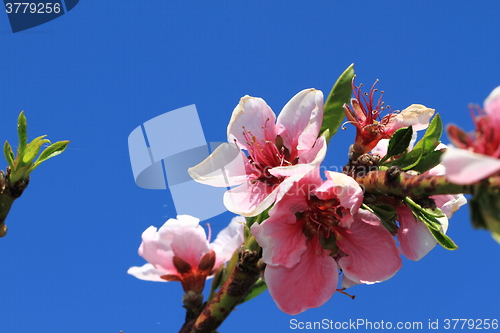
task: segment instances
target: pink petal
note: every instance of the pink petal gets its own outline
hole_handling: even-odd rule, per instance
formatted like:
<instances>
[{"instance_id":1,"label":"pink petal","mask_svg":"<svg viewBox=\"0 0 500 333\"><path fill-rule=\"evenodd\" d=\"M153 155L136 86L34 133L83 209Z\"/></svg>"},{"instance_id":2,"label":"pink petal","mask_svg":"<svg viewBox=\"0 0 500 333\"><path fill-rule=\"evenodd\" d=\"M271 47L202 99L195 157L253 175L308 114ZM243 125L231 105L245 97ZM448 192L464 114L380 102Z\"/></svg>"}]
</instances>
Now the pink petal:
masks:
<instances>
[{"instance_id":1,"label":"pink petal","mask_svg":"<svg viewBox=\"0 0 500 333\"><path fill-rule=\"evenodd\" d=\"M198 225L199 219L186 215L178 215L177 220L173 219L169 219L158 231L160 241L171 242L171 247L174 255L189 263L193 267L197 267L199 263L201 256L209 251L208 243L205 231L202 227Z\"/></svg>"},{"instance_id":2,"label":"pink petal","mask_svg":"<svg viewBox=\"0 0 500 333\"><path fill-rule=\"evenodd\" d=\"M373 148L371 153L379 155L381 157L383 157L387 155L387 151L388 147L389 139L381 139L374 148Z\"/></svg>"},{"instance_id":3,"label":"pink petal","mask_svg":"<svg viewBox=\"0 0 500 333\"><path fill-rule=\"evenodd\" d=\"M385 228L375 215L367 211L360 209L354 217L354 221L349 229L338 228L339 233L342 238L336 242L340 249L348 255L337 260L346 277L357 283L364 283L369 284L384 281L392 277L400 268L402 263L395 241L389 232Z\"/></svg>"},{"instance_id":4,"label":"pink petal","mask_svg":"<svg viewBox=\"0 0 500 333\"><path fill-rule=\"evenodd\" d=\"M453 148L455 147L448 147L444 154L443 153L441 164L445 166L447 179L452 182L457 184L464 185L472 184L490 176L500 171L500 160L486 155L478 154L468 150Z\"/></svg>"},{"instance_id":5,"label":"pink petal","mask_svg":"<svg viewBox=\"0 0 500 333\"><path fill-rule=\"evenodd\" d=\"M231 221L229 225L219 232L216 239L209 245L210 249L214 250L216 254L216 260L214 268L216 268L225 262L229 260L238 247L241 246L244 241L244 226L246 222L245 218L241 216L235 216Z\"/></svg>"},{"instance_id":6,"label":"pink petal","mask_svg":"<svg viewBox=\"0 0 500 333\"><path fill-rule=\"evenodd\" d=\"M320 136L315 142L314 145L311 149L302 151L299 152L299 163L307 163L312 164L318 167L324 159L326 155L327 144L324 136Z\"/></svg>"},{"instance_id":7,"label":"pink petal","mask_svg":"<svg viewBox=\"0 0 500 333\"><path fill-rule=\"evenodd\" d=\"M304 221L298 221L295 215L297 207L303 211L307 207L307 203L304 197L298 200L301 196L297 196L291 199L286 198L275 205L269 212L270 217L260 224L256 223L252 225L251 229L252 233L263 250L263 258L264 262L270 265L281 265L289 268L297 264L306 248L306 238L303 232Z\"/></svg>"},{"instance_id":8,"label":"pink petal","mask_svg":"<svg viewBox=\"0 0 500 333\"><path fill-rule=\"evenodd\" d=\"M319 167L324 159L326 155L327 147L326 142L323 136L316 140L314 147L309 150L305 151L299 152L299 164L293 165L294 166L276 167L268 170L272 175L277 177L282 176L289 176L297 174L304 174L315 168Z\"/></svg>"},{"instance_id":9,"label":"pink petal","mask_svg":"<svg viewBox=\"0 0 500 333\"><path fill-rule=\"evenodd\" d=\"M278 133L282 138L285 146L290 150L295 150L310 149L316 141L321 127L323 116L323 92L313 89L306 89L295 95L284 107L278 117L277 122L279 128Z\"/></svg>"},{"instance_id":10,"label":"pink petal","mask_svg":"<svg viewBox=\"0 0 500 333\"><path fill-rule=\"evenodd\" d=\"M201 163L188 169L189 175L196 181L203 184L219 187L228 187L243 184L247 179L246 165L248 164L248 160L243 152L233 144L223 143L213 151L213 153Z\"/></svg>"},{"instance_id":11,"label":"pink petal","mask_svg":"<svg viewBox=\"0 0 500 333\"><path fill-rule=\"evenodd\" d=\"M127 273L139 279L148 281L163 282L168 282L160 277L163 275L170 274L177 274L177 271L173 272L169 272L157 269L153 265L148 263L140 267L135 266L128 269Z\"/></svg>"},{"instance_id":12,"label":"pink petal","mask_svg":"<svg viewBox=\"0 0 500 333\"><path fill-rule=\"evenodd\" d=\"M310 308L315 308L321 306L329 300L336 290L338 281L338 273L336 261L328 256L329 251L322 249L317 239L313 238L298 263L290 269L282 266L274 266L268 265L265 270L265 279L270 293L279 308L286 313L292 315L298 314Z\"/></svg>"},{"instance_id":13,"label":"pink petal","mask_svg":"<svg viewBox=\"0 0 500 333\"><path fill-rule=\"evenodd\" d=\"M255 223L252 227L252 232L263 249L263 254L264 262L274 265L282 265L290 267L296 264L305 250L306 244L306 238L303 232L304 221L297 221L296 213L305 211L308 207L308 199L310 195L311 189L317 187L321 181L319 174L319 169L315 169L304 175L293 175L286 179L280 184L275 205L269 212L270 217L259 225Z\"/></svg>"},{"instance_id":14,"label":"pink petal","mask_svg":"<svg viewBox=\"0 0 500 333\"><path fill-rule=\"evenodd\" d=\"M287 205L291 206L294 199L298 205L294 209L290 208L290 212L295 209L292 213L301 212L308 208L305 200L310 198L312 192L321 185L322 181L319 172L319 167L317 167L304 174L294 174L284 180L279 186L276 198L276 203L286 197Z\"/></svg>"},{"instance_id":15,"label":"pink petal","mask_svg":"<svg viewBox=\"0 0 500 333\"><path fill-rule=\"evenodd\" d=\"M247 149L247 140L244 135L244 131L248 132L250 136L254 136L258 142L259 141L266 140L268 136L274 139L276 136L276 128L275 121L276 117L274 113L264 100L260 98L251 97L247 95L242 98L234 110L227 129L228 141L230 143L234 143L234 139L239 148ZM266 134L266 129L268 133Z\"/></svg>"},{"instance_id":16,"label":"pink petal","mask_svg":"<svg viewBox=\"0 0 500 333\"><path fill-rule=\"evenodd\" d=\"M363 192L360 186L353 178L341 173L329 171L326 171L325 174L330 182L326 181L324 187L318 188L315 192L320 199L325 200L329 199L327 192L332 191L335 196L340 202L341 205L349 210L352 216L356 213L360 207L363 201Z\"/></svg>"},{"instance_id":17,"label":"pink petal","mask_svg":"<svg viewBox=\"0 0 500 333\"><path fill-rule=\"evenodd\" d=\"M417 261L424 257L428 252L434 248L437 242L431 234L424 223L415 219L410 209L404 206L397 207L398 219L400 226L397 237L400 243L400 253L410 260Z\"/></svg>"},{"instance_id":18,"label":"pink petal","mask_svg":"<svg viewBox=\"0 0 500 333\"><path fill-rule=\"evenodd\" d=\"M172 264L172 259L174 255L171 249L171 240L167 241L161 241L157 232L157 228L151 226L143 232L142 237L142 242L140 246L138 251L139 255L143 257L147 261L156 267L162 269L166 271L170 274L174 274L178 272Z\"/></svg>"},{"instance_id":19,"label":"pink petal","mask_svg":"<svg viewBox=\"0 0 500 333\"><path fill-rule=\"evenodd\" d=\"M253 183L248 181L241 185L225 192L223 199L225 205L228 210L236 214L244 216L256 216L272 205L276 197L278 186L274 188L265 184L265 183L258 181Z\"/></svg>"}]
</instances>

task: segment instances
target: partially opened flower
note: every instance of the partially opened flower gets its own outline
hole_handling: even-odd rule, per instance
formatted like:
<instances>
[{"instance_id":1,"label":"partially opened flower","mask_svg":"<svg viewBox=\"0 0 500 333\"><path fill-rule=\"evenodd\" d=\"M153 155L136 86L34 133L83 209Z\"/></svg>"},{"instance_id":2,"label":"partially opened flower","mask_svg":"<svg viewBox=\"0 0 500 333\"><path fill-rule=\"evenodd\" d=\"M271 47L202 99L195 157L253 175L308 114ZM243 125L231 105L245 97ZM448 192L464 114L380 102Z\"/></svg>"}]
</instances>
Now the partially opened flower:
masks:
<instances>
[{"instance_id":1,"label":"partially opened flower","mask_svg":"<svg viewBox=\"0 0 500 333\"><path fill-rule=\"evenodd\" d=\"M419 104L413 104L399 113L393 111L381 119L381 114L385 109L381 94L375 105L374 97L376 92L375 85L377 82L371 87L370 92L366 94L361 91L361 86L356 87L353 80L353 92L355 96L351 101L351 106L344 104L345 113L348 121L356 127L356 138L353 147L354 154L362 154L370 152L377 144L381 139L389 139L395 131L401 128L412 126L414 130L418 130L425 129L428 125L430 119L434 113L434 109L431 109Z\"/></svg>"},{"instance_id":2,"label":"partially opened flower","mask_svg":"<svg viewBox=\"0 0 500 333\"><path fill-rule=\"evenodd\" d=\"M338 283L338 266L346 276L356 283L373 283L386 280L393 276L401 266L401 262L395 241L391 235L374 214L359 208L363 200L363 192L354 179L340 173L326 172L328 180L322 182L317 168L304 176L293 176L285 180L278 194L277 202L269 212L269 218L260 224L254 224L251 228L253 234L263 249L263 260L267 264L264 275L271 295L280 309L289 314L297 314L309 308L322 306L335 293Z\"/></svg>"},{"instance_id":3,"label":"partially opened flower","mask_svg":"<svg viewBox=\"0 0 500 333\"><path fill-rule=\"evenodd\" d=\"M464 185L471 184L500 172L500 86L493 90L484 103L484 111L477 106L472 109L472 115L475 126L475 132L471 135L469 135L459 128L453 125L448 126L448 134L451 141L456 147L449 147L442 158L442 163L446 168L446 176L451 182Z\"/></svg>"},{"instance_id":4,"label":"partially opened flower","mask_svg":"<svg viewBox=\"0 0 500 333\"><path fill-rule=\"evenodd\" d=\"M243 226L246 220L242 217L235 217L228 226L221 231L214 242L209 244L205 231L199 224L199 219L186 215L178 215L176 219L170 219L158 230L152 226L145 230L142 235L142 241L138 253L149 262L141 267L130 267L128 273L142 280L165 282L170 281L180 281L185 292L192 291L198 294L202 292L206 278L210 276L217 267L229 260L232 254L243 242Z\"/></svg>"},{"instance_id":5,"label":"partially opened flower","mask_svg":"<svg viewBox=\"0 0 500 333\"><path fill-rule=\"evenodd\" d=\"M228 143L220 146L203 162L188 170L191 177L198 182L209 185L223 187L238 186L226 192L224 196L224 203L228 210L244 216L254 216L262 212L274 202L279 185L290 175L304 173L320 165L326 154L326 143L324 137L318 138L323 116L323 92L313 89L308 89L300 92L287 103L277 118L265 101L260 98L245 96L234 110L227 131ZM239 149L245 150L247 154Z\"/></svg>"},{"instance_id":6,"label":"partially opened flower","mask_svg":"<svg viewBox=\"0 0 500 333\"><path fill-rule=\"evenodd\" d=\"M423 222L416 219L411 210L406 205L402 205L396 208L399 223L399 227L397 231L397 236L399 243L399 248L402 255L411 260L418 261L430 252L437 244L436 240ZM448 220L460 206L464 205L467 201L465 197L461 194L454 195L435 195L430 197L438 208L446 215L438 219L441 224L441 232L446 233L448 226ZM381 140L373 150L382 157L386 155L388 144L388 140ZM434 175L445 175L445 169L443 165L439 164L426 172L425 174ZM439 144L435 150L442 150L448 148L443 144ZM413 146L413 142L408 149L411 150ZM416 138L416 133L414 130L414 138Z\"/></svg>"},{"instance_id":7,"label":"partially opened flower","mask_svg":"<svg viewBox=\"0 0 500 333\"><path fill-rule=\"evenodd\" d=\"M407 258L414 261L418 261L426 255L437 245L437 241L432 235L427 227L423 222L416 219L410 209L403 205L397 208L399 227L397 235L400 245L401 254ZM429 197L435 201L436 207L440 209L445 216L438 219L441 224L441 231L446 234L448 227L448 221L456 211L463 205L467 203L466 198L460 193L455 195L436 195ZM441 175L445 174L444 166L439 165L426 172L432 175Z\"/></svg>"}]
</instances>

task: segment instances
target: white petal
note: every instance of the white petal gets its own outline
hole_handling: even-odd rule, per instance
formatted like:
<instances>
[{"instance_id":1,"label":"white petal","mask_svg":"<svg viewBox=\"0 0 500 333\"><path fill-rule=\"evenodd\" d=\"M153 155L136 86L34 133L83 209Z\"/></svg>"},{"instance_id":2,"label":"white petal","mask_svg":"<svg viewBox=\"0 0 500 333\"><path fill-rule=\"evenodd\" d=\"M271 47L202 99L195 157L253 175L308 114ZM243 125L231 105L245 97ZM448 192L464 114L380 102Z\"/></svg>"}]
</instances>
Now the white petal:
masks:
<instances>
[{"instance_id":1,"label":"white petal","mask_svg":"<svg viewBox=\"0 0 500 333\"><path fill-rule=\"evenodd\" d=\"M484 102L484 106L485 110L487 113L494 112L494 109L496 108L492 108L493 105L497 105L498 100L500 100L500 86L494 89L485 100ZM500 110L495 111L498 112L500 112Z\"/></svg>"},{"instance_id":2,"label":"white petal","mask_svg":"<svg viewBox=\"0 0 500 333\"><path fill-rule=\"evenodd\" d=\"M135 266L128 269L127 273L141 280L160 282L168 282L160 277L163 275L168 274L168 273L157 269L152 265L148 263L140 267Z\"/></svg>"},{"instance_id":3,"label":"white petal","mask_svg":"<svg viewBox=\"0 0 500 333\"><path fill-rule=\"evenodd\" d=\"M343 274L341 284L341 288L345 289L350 288L355 285L359 284L359 283L349 279L350 278L347 278L345 274Z\"/></svg>"},{"instance_id":4,"label":"white petal","mask_svg":"<svg viewBox=\"0 0 500 333\"><path fill-rule=\"evenodd\" d=\"M237 216L233 218L228 226L219 232L216 239L210 244L210 248L216 252L216 262L214 266L216 268L221 264L229 260L236 249L241 246L244 241L244 226L246 222L245 218L242 216Z\"/></svg>"},{"instance_id":5,"label":"white petal","mask_svg":"<svg viewBox=\"0 0 500 333\"><path fill-rule=\"evenodd\" d=\"M174 255L189 263L193 267L197 267L199 263L201 256L209 251L208 243L205 231L199 224L199 219L193 217L188 215L178 215L177 219L170 219L159 229L158 233L160 241L169 242Z\"/></svg>"},{"instance_id":6,"label":"white petal","mask_svg":"<svg viewBox=\"0 0 500 333\"><path fill-rule=\"evenodd\" d=\"M236 214L244 216L255 216L259 214L269 207L275 200L278 189L278 187L274 188L258 181L253 184L249 182L243 184L230 190L226 191L223 198L224 204L228 210Z\"/></svg>"},{"instance_id":7,"label":"white petal","mask_svg":"<svg viewBox=\"0 0 500 333\"><path fill-rule=\"evenodd\" d=\"M142 237L142 242L140 246L138 251L139 255L143 257L147 261L157 267L162 267L166 270L170 271L170 270L174 271L172 263L173 252L171 248L171 239L160 240L157 230L154 226L151 226L143 232Z\"/></svg>"},{"instance_id":8,"label":"white petal","mask_svg":"<svg viewBox=\"0 0 500 333\"><path fill-rule=\"evenodd\" d=\"M417 131L427 128L429 124L430 119L433 115L435 110L431 109L419 104L412 104L407 108L402 111L391 119L391 127L395 128L395 130L413 125L413 129Z\"/></svg>"},{"instance_id":9,"label":"white petal","mask_svg":"<svg viewBox=\"0 0 500 333\"><path fill-rule=\"evenodd\" d=\"M233 144L223 143L215 149L211 155L199 164L188 169L189 175L196 181L203 184L219 187L228 187L241 184L246 181L247 177L246 169L247 159L243 152Z\"/></svg>"}]
</instances>

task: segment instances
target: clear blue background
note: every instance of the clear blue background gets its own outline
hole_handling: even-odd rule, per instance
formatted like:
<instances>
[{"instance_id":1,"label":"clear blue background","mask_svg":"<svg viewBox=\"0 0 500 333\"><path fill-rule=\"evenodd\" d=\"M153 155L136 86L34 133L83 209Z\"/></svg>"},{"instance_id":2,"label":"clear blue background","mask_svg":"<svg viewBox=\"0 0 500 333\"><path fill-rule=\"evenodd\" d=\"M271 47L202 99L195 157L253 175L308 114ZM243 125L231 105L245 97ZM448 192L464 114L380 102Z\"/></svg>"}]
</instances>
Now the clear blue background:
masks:
<instances>
[{"instance_id":1,"label":"clear blue background","mask_svg":"<svg viewBox=\"0 0 500 333\"><path fill-rule=\"evenodd\" d=\"M145 263L137 253L141 233L152 224L159 227L175 213L168 191L141 189L134 184L126 140L130 132L143 122L168 111L195 103L208 141L224 141L226 125L239 98L247 94L264 98L277 113L298 90L313 87L328 93L337 76L354 61L358 82L369 86L380 78L379 88L386 91L384 100L396 110L416 102L438 110L446 123L453 122L468 130L473 130L467 107L470 102L481 103L491 90L500 84L500 4L496 1L384 1L328 2L244 2L100 1L81 1L71 12L41 26L13 35L6 15L0 15L0 137L16 145L16 120L21 109L26 111L30 138L47 133L52 140L72 140L67 151L35 171L28 189L15 204L7 220L9 234L0 241L0 333L98 332L131 333L177 332L183 322L180 284L139 281L125 273L129 267ZM255 300L239 307L220 328L220 332L289 332L289 320L311 321L330 320L413 321L443 320L447 318L500 319L498 308L499 247L486 232L472 229L468 219L468 208L463 208L452 218L449 234L460 247L454 253L438 247L418 263L405 260L403 267L389 282L349 289L356 297L355 301L338 293L324 306L293 317L279 311L267 292ZM341 167L347 160L347 148L355 136L352 126L334 136L324 165ZM209 221L216 232L228 223L233 214L226 213Z\"/></svg>"}]
</instances>

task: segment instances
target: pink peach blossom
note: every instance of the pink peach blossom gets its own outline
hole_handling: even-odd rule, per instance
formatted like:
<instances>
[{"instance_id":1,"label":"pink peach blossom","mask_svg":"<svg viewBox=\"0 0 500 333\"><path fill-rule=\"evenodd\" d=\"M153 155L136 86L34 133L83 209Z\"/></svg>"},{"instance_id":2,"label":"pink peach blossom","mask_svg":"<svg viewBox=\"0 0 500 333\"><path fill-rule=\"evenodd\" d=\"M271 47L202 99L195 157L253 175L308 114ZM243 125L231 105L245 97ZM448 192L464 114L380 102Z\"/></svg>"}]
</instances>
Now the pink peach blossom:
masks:
<instances>
[{"instance_id":1,"label":"pink peach blossom","mask_svg":"<svg viewBox=\"0 0 500 333\"><path fill-rule=\"evenodd\" d=\"M170 281L181 281L185 292L192 290L199 294L203 289L205 279L211 275L214 270L229 259L234 251L243 243L243 226L245 219L241 216L233 218L230 224L220 232L214 242L209 244L204 230L199 224L199 219L186 215L178 215L176 219L170 219L158 230L152 226L145 230L142 235L142 242L139 248L139 255L149 262L141 267L132 267L126 272L142 280L163 282Z\"/></svg>"},{"instance_id":2,"label":"pink peach blossom","mask_svg":"<svg viewBox=\"0 0 500 333\"><path fill-rule=\"evenodd\" d=\"M500 127L500 87L496 87L491 93L484 102L484 111L477 107L471 111L476 111L473 115L473 119L476 128L474 135L469 135L457 127L453 125L448 126L448 134L451 141L456 147L449 147L442 157L442 163L446 168L446 176L451 182L463 185L472 184L500 172Z\"/></svg>"},{"instance_id":3,"label":"pink peach blossom","mask_svg":"<svg viewBox=\"0 0 500 333\"><path fill-rule=\"evenodd\" d=\"M224 194L224 204L229 211L245 216L254 216L265 210L274 202L281 183L290 175L304 173L321 164L326 154L326 143L323 137L318 138L323 116L323 92L313 89L306 89L294 96L285 106L277 118L265 101L260 98L244 96L234 110L227 131L228 143L220 146L204 161L198 165L189 169L189 173L195 181L209 185L223 187L236 186ZM239 149L245 150L248 155ZM224 168L224 173L219 171Z\"/></svg>"},{"instance_id":4,"label":"pink peach blossom","mask_svg":"<svg viewBox=\"0 0 500 333\"><path fill-rule=\"evenodd\" d=\"M294 175L285 180L277 195L277 202L269 212L269 218L260 224L254 224L250 229L263 249L263 260L267 265L264 275L270 293L279 308L289 314L298 314L309 308L319 307L329 300L336 290L338 281L338 266L345 276L356 283L374 283L386 280L393 276L401 266L401 260L394 239L374 214L359 208L363 200L363 192L354 179L340 173L326 172L327 180L322 182L317 168L304 175Z\"/></svg>"}]
</instances>

